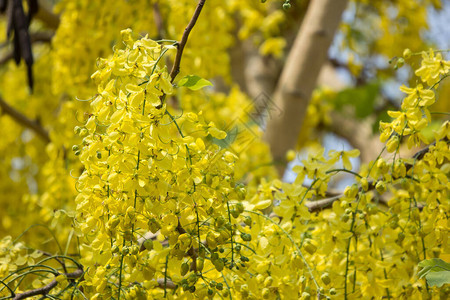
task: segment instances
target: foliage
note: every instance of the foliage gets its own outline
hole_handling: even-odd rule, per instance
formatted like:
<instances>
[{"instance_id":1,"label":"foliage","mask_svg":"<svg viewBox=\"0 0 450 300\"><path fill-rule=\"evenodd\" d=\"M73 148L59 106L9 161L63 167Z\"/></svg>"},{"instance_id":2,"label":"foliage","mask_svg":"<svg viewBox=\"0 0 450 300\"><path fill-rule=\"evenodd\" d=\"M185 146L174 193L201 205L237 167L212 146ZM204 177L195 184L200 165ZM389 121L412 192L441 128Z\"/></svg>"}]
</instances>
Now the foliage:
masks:
<instances>
[{"instance_id":1,"label":"foliage","mask_svg":"<svg viewBox=\"0 0 450 300\"><path fill-rule=\"evenodd\" d=\"M442 259L435 258L421 261L418 266L422 268L418 275L421 277L419 278L426 277L427 283L431 286L436 286L440 287L444 284L450 284L450 264L443 261Z\"/></svg>"},{"instance_id":2,"label":"foliage","mask_svg":"<svg viewBox=\"0 0 450 300\"><path fill-rule=\"evenodd\" d=\"M208 87L216 75L229 79L227 48L232 44L232 16L238 13L244 22L238 33L240 39L252 37L262 53L280 56L285 42L280 33L288 1L278 1L274 11L256 1L208 1L183 56L181 71L187 75L176 81L168 71L176 54L179 39L195 8L190 1L156 1L165 20L163 28L146 28L154 22L149 1L117 1L117 6L91 1L60 1L61 22L51 47L43 45L37 49L35 92L31 97L24 89L24 69L9 65L2 75L2 96L24 110L29 118L41 118L43 126L50 129L51 143L46 145L29 131L24 131L5 115L0 118L1 125L10 128L0 144L6 167L0 169L1 178L17 178L2 184L2 238L0 242L0 296L6 299L44 287L49 298L101 299L216 298L260 299L321 298L396 298L403 299L438 298L448 293L448 287L438 280L439 266L447 267L449 248L449 152L450 122L437 119L429 107L436 101L436 89L449 76L450 64L440 53L432 50L415 53L406 50L402 58L406 63L421 56L420 65L416 69L416 84L400 87L405 96L399 109L388 112L391 120L380 123L380 139L389 155L380 156L354 173L349 159L359 155L359 151L323 150L311 151L301 165L293 167L296 177L293 183L282 182L276 175L258 122L252 114L253 104L236 85L224 94ZM374 101L375 85L335 94L324 89L316 91L308 111L308 128L328 121L329 105L319 103L325 97L337 98L335 106L348 104L353 97ZM356 181L341 194L333 195L327 186L335 174L352 173ZM363 118L369 114L362 100L354 101L358 117ZM416 149L413 156L401 156L405 148ZM400 14L410 1L397 1ZM433 125L438 122L438 127L431 135L423 133ZM300 135L311 140L312 132L304 130ZM414 12L422 16L423 11L418 6ZM15 158L21 168L11 167ZM89 83L86 74L90 74L94 84ZM304 186L305 179L312 180L310 185ZM212 34L220 36L211 43ZM325 201L330 207L317 205ZM53 87L44 84L47 79Z\"/></svg>"}]
</instances>

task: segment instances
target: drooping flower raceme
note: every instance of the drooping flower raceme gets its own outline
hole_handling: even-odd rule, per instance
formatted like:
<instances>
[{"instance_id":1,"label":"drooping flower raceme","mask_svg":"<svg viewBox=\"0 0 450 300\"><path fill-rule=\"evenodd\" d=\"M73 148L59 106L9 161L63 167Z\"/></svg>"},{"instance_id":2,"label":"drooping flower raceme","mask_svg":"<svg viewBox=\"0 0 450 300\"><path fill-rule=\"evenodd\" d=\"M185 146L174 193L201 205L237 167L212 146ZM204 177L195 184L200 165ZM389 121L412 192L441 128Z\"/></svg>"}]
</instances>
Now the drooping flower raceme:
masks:
<instances>
[{"instance_id":1,"label":"drooping flower raceme","mask_svg":"<svg viewBox=\"0 0 450 300\"><path fill-rule=\"evenodd\" d=\"M160 58L169 48L146 38L134 41L130 30L125 30L121 33L125 49L117 49L112 58L99 60L99 70L91 76L98 85L98 94L91 104L92 112L84 127L76 129L84 138L78 154L85 168L78 181L77 187L80 192L76 199L79 234L84 237L82 262L87 271L83 284L91 295L108 295L116 297L118 293L135 293L139 290L158 285L158 278L182 279L189 271L200 269L199 261L204 260L206 252L210 258L211 265L221 272L226 261L222 260L223 254L217 252L217 246L228 241L234 233L231 224L224 217L236 211L237 215L243 211L236 208L238 196L236 187L233 181L233 167L236 156L212 144L205 143L207 135L220 139L226 137L226 133L205 122L201 113L190 112L180 116L174 116L168 111L165 101L174 91L167 70L157 65ZM160 243L147 239L150 232L168 239L169 247L163 249ZM186 290L195 285L196 280L190 280ZM208 244L204 245L200 241L206 236ZM184 267L188 262L185 256L190 260L188 270ZM141 282L140 286L133 286L133 282ZM192 260L197 260L197 264L191 267Z\"/></svg>"}]
</instances>

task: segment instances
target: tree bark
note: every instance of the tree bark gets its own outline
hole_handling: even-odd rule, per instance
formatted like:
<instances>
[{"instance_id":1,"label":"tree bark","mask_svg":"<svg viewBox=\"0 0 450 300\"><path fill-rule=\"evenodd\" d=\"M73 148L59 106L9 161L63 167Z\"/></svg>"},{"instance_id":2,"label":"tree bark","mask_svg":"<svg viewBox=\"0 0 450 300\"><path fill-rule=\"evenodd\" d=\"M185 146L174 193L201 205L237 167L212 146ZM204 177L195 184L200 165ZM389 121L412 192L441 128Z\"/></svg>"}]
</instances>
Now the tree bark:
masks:
<instances>
[{"instance_id":1,"label":"tree bark","mask_svg":"<svg viewBox=\"0 0 450 300\"><path fill-rule=\"evenodd\" d=\"M274 160L277 164L281 173L284 171L285 164L278 164L280 162L284 162L285 153L295 146L312 92L316 86L317 79L321 69L327 58L327 52L330 46L344 10L347 4L348 0L313 0L310 4L301 27L297 34L294 44L289 54L273 97L273 106L281 113L270 114L271 107L269 107L269 117L264 138L269 143Z\"/></svg>"}]
</instances>

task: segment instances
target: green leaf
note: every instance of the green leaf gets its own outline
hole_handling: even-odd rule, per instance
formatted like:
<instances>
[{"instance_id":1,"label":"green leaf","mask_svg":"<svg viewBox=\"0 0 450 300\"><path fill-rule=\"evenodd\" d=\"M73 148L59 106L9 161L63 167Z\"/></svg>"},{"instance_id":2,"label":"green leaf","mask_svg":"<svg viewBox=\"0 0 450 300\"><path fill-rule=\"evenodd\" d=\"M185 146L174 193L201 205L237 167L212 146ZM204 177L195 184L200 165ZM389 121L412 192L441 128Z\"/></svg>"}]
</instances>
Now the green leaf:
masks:
<instances>
[{"instance_id":1,"label":"green leaf","mask_svg":"<svg viewBox=\"0 0 450 300\"><path fill-rule=\"evenodd\" d=\"M212 86L211 82L196 75L187 75L178 81L178 86L184 86L192 90L198 90L206 86Z\"/></svg>"},{"instance_id":2,"label":"green leaf","mask_svg":"<svg viewBox=\"0 0 450 300\"><path fill-rule=\"evenodd\" d=\"M419 262L418 266L422 268L430 267L433 268L438 268L433 270L434 271L441 271L445 270L450 271L450 263L448 263L438 258L431 258L433 259L424 260L420 262Z\"/></svg>"},{"instance_id":3,"label":"green leaf","mask_svg":"<svg viewBox=\"0 0 450 300\"><path fill-rule=\"evenodd\" d=\"M368 116L373 113L375 101L379 91L379 84L377 83L367 84L367 85L355 88L350 88L342 91L337 94L335 99L334 104L337 110L342 111L343 108L349 106L353 106L355 110L355 115L357 118L362 119Z\"/></svg>"},{"instance_id":4,"label":"green leaf","mask_svg":"<svg viewBox=\"0 0 450 300\"><path fill-rule=\"evenodd\" d=\"M434 258L427 260L422 261L417 265L422 268L418 274L419 278L425 277L429 285L433 286L435 285L439 287L445 284L450 283L450 264L438 258Z\"/></svg>"},{"instance_id":5,"label":"green leaf","mask_svg":"<svg viewBox=\"0 0 450 300\"><path fill-rule=\"evenodd\" d=\"M450 271L442 271L438 272L431 272L426 275L426 279L429 285L431 286L435 286L440 287L445 284L449 284L450 282Z\"/></svg>"}]
</instances>

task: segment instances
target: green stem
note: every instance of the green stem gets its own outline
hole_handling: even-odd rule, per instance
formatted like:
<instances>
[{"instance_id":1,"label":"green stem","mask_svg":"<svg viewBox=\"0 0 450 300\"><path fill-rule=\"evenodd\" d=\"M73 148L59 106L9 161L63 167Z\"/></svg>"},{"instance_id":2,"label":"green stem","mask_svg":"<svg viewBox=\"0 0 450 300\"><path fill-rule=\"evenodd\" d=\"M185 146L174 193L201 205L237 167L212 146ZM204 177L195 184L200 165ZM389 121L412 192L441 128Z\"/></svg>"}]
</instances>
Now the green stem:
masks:
<instances>
[{"instance_id":1,"label":"green stem","mask_svg":"<svg viewBox=\"0 0 450 300\"><path fill-rule=\"evenodd\" d=\"M386 288L386 291L388 300L390 300L391 299L390 294L389 288ZM384 274L384 276L386 280L388 279L387 275L386 268L383 268ZM380 249L380 253L381 261L384 261L383 252L382 254L382 249Z\"/></svg>"},{"instance_id":2,"label":"green stem","mask_svg":"<svg viewBox=\"0 0 450 300\"><path fill-rule=\"evenodd\" d=\"M175 40L165 39L159 39L161 40L156 40L154 41L158 43L162 43L166 42L169 43L173 43L175 47L178 43L179 42Z\"/></svg>"},{"instance_id":3,"label":"green stem","mask_svg":"<svg viewBox=\"0 0 450 300\"><path fill-rule=\"evenodd\" d=\"M71 229L71 230L69 234L65 249L64 254L65 255L67 255L70 245L70 243L72 239L74 233L74 229Z\"/></svg>"},{"instance_id":4,"label":"green stem","mask_svg":"<svg viewBox=\"0 0 450 300\"><path fill-rule=\"evenodd\" d=\"M223 280L224 278L225 285L226 285L229 292L229 296L230 300L232 299L231 290L231 289L224 275L223 276L223 272L220 272L222 276Z\"/></svg>"},{"instance_id":5,"label":"green stem","mask_svg":"<svg viewBox=\"0 0 450 300\"><path fill-rule=\"evenodd\" d=\"M233 244L238 245L239 245L248 249L253 253L256 254L256 251L250 247L242 243L237 242L235 241L231 241L233 242L229 242L233 245Z\"/></svg>"},{"instance_id":6,"label":"green stem","mask_svg":"<svg viewBox=\"0 0 450 300\"><path fill-rule=\"evenodd\" d=\"M164 298L168 297L167 296L167 276L168 262L169 254L168 256L167 254L165 263L164 278Z\"/></svg>"},{"instance_id":7,"label":"green stem","mask_svg":"<svg viewBox=\"0 0 450 300\"><path fill-rule=\"evenodd\" d=\"M346 267L345 272L344 291L344 299L346 300L348 299L347 290L347 280L349 268L349 262L350 248L352 237L349 237L349 238L346 250ZM353 229L356 219L356 214L361 198L358 194L358 198L355 209L352 213L353 213L351 226L350 227L350 232L354 234Z\"/></svg>"},{"instance_id":8,"label":"green stem","mask_svg":"<svg viewBox=\"0 0 450 300\"><path fill-rule=\"evenodd\" d=\"M123 241L121 257L120 266L119 276L118 293L118 298L116 299L120 300L121 287L122 283L122 277L123 265L124 257L123 248L125 245L125 238Z\"/></svg>"},{"instance_id":9,"label":"green stem","mask_svg":"<svg viewBox=\"0 0 450 300\"><path fill-rule=\"evenodd\" d=\"M167 109L166 112L166 113L171 119L176 126L179 133L182 138L184 138L185 137L182 132L181 129L176 121L176 119L170 113ZM188 147L186 143L185 146L187 153L190 164L191 166L192 164L192 158Z\"/></svg>"},{"instance_id":10,"label":"green stem","mask_svg":"<svg viewBox=\"0 0 450 300\"><path fill-rule=\"evenodd\" d=\"M349 261L349 250L351 242L351 237L350 237L347 245L346 252L346 266L345 273L344 290L344 299L347 300L347 281L348 273L349 267L348 269Z\"/></svg>"},{"instance_id":11,"label":"green stem","mask_svg":"<svg viewBox=\"0 0 450 300\"><path fill-rule=\"evenodd\" d=\"M182 132L177 122L176 121L176 120L173 115L172 116L168 110L166 110L166 114L169 116L176 126L178 131L182 138L184 138L185 137Z\"/></svg>"},{"instance_id":12,"label":"green stem","mask_svg":"<svg viewBox=\"0 0 450 300\"><path fill-rule=\"evenodd\" d=\"M318 179L314 179L314 180L311 184L307 189L299 203L299 205L301 205L306 197L309 191L313 188L314 184L318 181Z\"/></svg>"},{"instance_id":13,"label":"green stem","mask_svg":"<svg viewBox=\"0 0 450 300\"><path fill-rule=\"evenodd\" d=\"M230 238L231 248L231 269L234 265L234 254L233 237L233 233L231 228ZM227 204L228 218L231 225L231 217L229 205L229 201L227 201Z\"/></svg>"},{"instance_id":14,"label":"green stem","mask_svg":"<svg viewBox=\"0 0 450 300\"><path fill-rule=\"evenodd\" d=\"M197 234L198 242L198 251L200 251L200 248L203 246L201 242L200 233L200 222L199 217L197 204L194 199L194 204L196 215ZM198 271L196 266L195 265L195 270ZM194 256L193 258L197 259L198 258ZM195 184L194 182L194 186L195 188Z\"/></svg>"},{"instance_id":15,"label":"green stem","mask_svg":"<svg viewBox=\"0 0 450 300\"><path fill-rule=\"evenodd\" d=\"M4 281L0 280L0 283L4 285L10 292L11 293L11 297L7 297L6 299L15 297L15 292L8 286L10 285L7 285ZM2 297L1 299L3 299Z\"/></svg>"},{"instance_id":16,"label":"green stem","mask_svg":"<svg viewBox=\"0 0 450 300\"><path fill-rule=\"evenodd\" d=\"M361 178L363 177L359 174L350 170L342 168L343 169L334 169L326 171L326 175L327 174L334 172L346 172L356 176L360 178Z\"/></svg>"},{"instance_id":17,"label":"green stem","mask_svg":"<svg viewBox=\"0 0 450 300\"><path fill-rule=\"evenodd\" d=\"M399 151L404 132L407 126L407 121L405 121L405 124L399 137L399 142L397 146L393 157L392 166L391 171L393 175L394 172L394 168L395 164L396 156Z\"/></svg>"},{"instance_id":18,"label":"green stem","mask_svg":"<svg viewBox=\"0 0 450 300\"><path fill-rule=\"evenodd\" d=\"M8 284L14 281L18 278L26 275L30 273L29 272L21 273L23 274L18 274L18 272L28 269L32 269L38 267L47 268L50 270L42 270L44 269L36 270L33 271L45 272L49 272L53 274L58 274L59 272L55 269L46 265L36 264L37 265L28 266L18 269L11 273L3 279L5 281L12 276L14 275L18 276L8 282ZM1 287L0 292L4 289L2 288Z\"/></svg>"},{"instance_id":19,"label":"green stem","mask_svg":"<svg viewBox=\"0 0 450 300\"><path fill-rule=\"evenodd\" d=\"M63 254L62 248L56 237L56 236L51 229L47 226L43 224L33 224L23 231L13 242L13 244L17 242L23 235L31 229L35 227L42 227L48 230L52 236L56 243L61 254L62 252Z\"/></svg>"},{"instance_id":20,"label":"green stem","mask_svg":"<svg viewBox=\"0 0 450 300\"><path fill-rule=\"evenodd\" d=\"M49 257L48 257L38 262L38 264L42 264L42 263L51 259L55 259L60 258L66 259L72 261L77 267L78 268L82 269L83 266L78 262L76 260L69 256L63 255L54 255Z\"/></svg>"},{"instance_id":21,"label":"green stem","mask_svg":"<svg viewBox=\"0 0 450 300\"><path fill-rule=\"evenodd\" d=\"M429 90L433 89L436 86L442 81L446 78L450 76L450 72L446 72L448 73L444 74L444 76L442 77L435 83L430 87L429 86Z\"/></svg>"},{"instance_id":22,"label":"green stem","mask_svg":"<svg viewBox=\"0 0 450 300\"><path fill-rule=\"evenodd\" d=\"M380 158L382 154L386 149L386 146L384 146L380 153L378 155L376 159L370 167L368 172L368 176L370 176L370 174L373 168L377 162Z\"/></svg>"}]
</instances>

